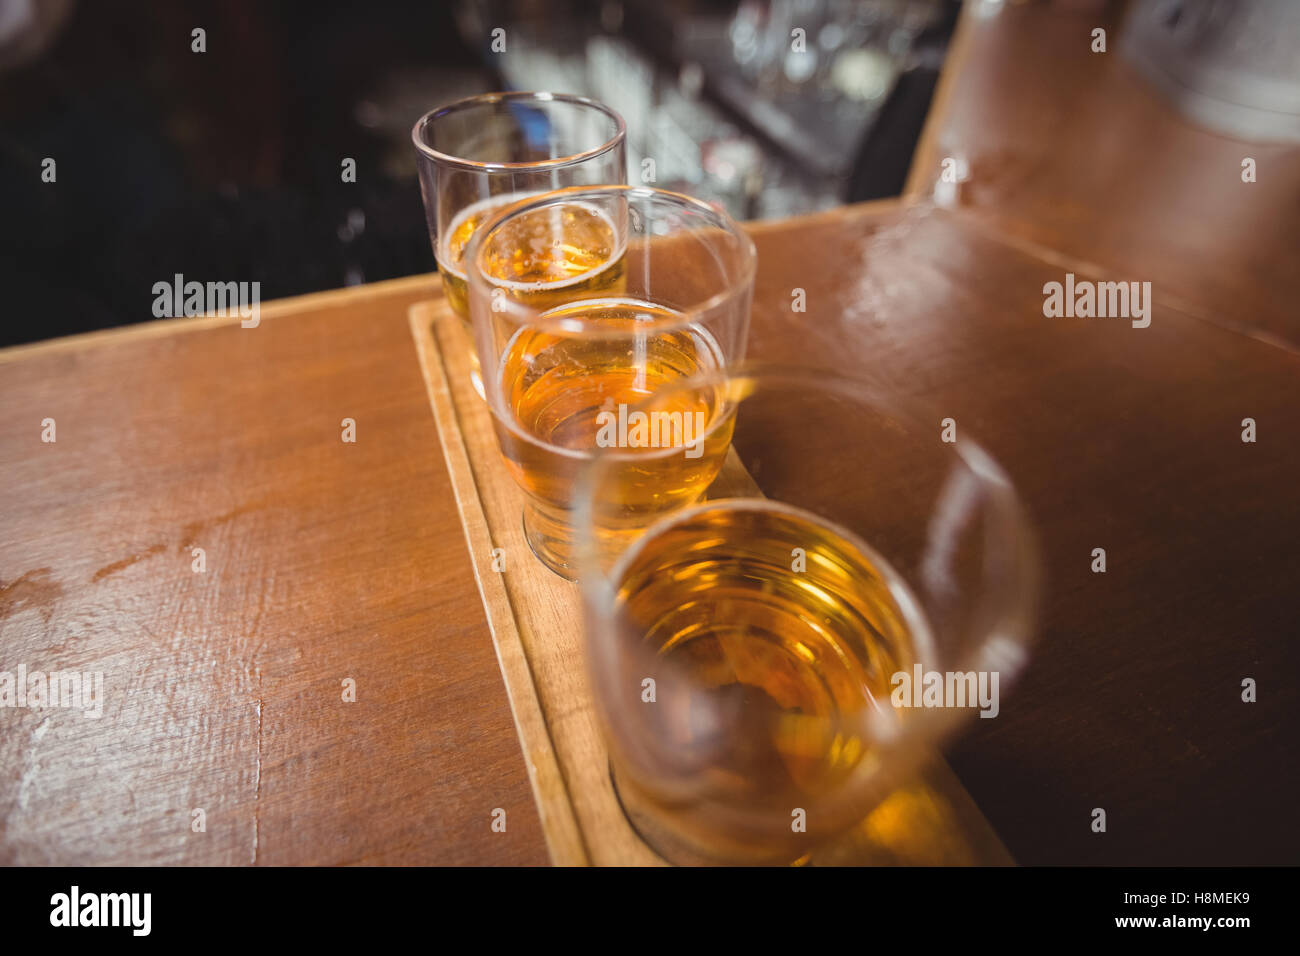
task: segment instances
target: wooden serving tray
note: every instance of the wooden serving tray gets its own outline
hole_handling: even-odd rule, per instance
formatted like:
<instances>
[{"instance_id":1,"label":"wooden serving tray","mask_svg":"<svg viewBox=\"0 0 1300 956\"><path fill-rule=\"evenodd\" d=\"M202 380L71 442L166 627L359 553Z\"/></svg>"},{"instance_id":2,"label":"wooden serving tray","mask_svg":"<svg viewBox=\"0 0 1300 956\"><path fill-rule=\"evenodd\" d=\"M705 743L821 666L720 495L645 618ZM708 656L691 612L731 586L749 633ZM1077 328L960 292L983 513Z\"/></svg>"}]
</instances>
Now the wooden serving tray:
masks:
<instances>
[{"instance_id":1,"label":"wooden serving tray","mask_svg":"<svg viewBox=\"0 0 1300 956\"><path fill-rule=\"evenodd\" d=\"M606 752L588 689L582 647L582 619L578 587L548 570L532 555L522 533L523 496L501 461L489 411L469 381L469 335L443 299L415 304L409 311L410 324L470 552L552 862L557 865L667 865L639 837L624 816L612 786ZM813 865L1008 865L1014 861L946 763L936 757L909 787L898 790L841 839L813 854Z\"/></svg>"}]
</instances>

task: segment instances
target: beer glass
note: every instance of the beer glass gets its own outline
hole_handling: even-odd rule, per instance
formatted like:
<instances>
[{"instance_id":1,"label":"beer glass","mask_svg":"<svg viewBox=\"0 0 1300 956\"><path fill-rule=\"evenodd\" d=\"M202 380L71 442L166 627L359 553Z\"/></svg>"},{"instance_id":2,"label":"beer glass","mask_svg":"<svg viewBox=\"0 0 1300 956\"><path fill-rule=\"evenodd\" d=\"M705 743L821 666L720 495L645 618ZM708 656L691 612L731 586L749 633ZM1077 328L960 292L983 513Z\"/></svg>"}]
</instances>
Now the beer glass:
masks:
<instances>
[{"instance_id":1,"label":"beer glass","mask_svg":"<svg viewBox=\"0 0 1300 956\"><path fill-rule=\"evenodd\" d=\"M433 249L449 306L469 326L464 256L473 232L495 210L519 199L565 186L589 184L620 184L626 182L625 123L617 113L602 104L582 97L544 92L509 92L475 96L429 111L415 123L411 135L417 152L420 187ZM475 389L483 394L477 356L471 352L471 373Z\"/></svg>"},{"instance_id":2,"label":"beer glass","mask_svg":"<svg viewBox=\"0 0 1300 956\"><path fill-rule=\"evenodd\" d=\"M709 399L730 427L732 453L702 502L664 514L632 540L607 534L627 519L623 451L598 448L580 477L575 502L589 682L606 738L616 790L633 827L665 858L676 863L786 864L809 860L891 793L962 719L998 717L1003 694L1025 661L1037 590L1038 557L1018 499L1002 469L954 423L949 443L941 414L913 411L869 381L828 372L743 366L713 369L667 384L642 410ZM668 472L684 450L666 447L639 467Z\"/></svg>"},{"instance_id":3,"label":"beer glass","mask_svg":"<svg viewBox=\"0 0 1300 956\"><path fill-rule=\"evenodd\" d=\"M529 546L541 561L562 576L573 578L571 507L576 474L595 447L620 447L629 455L618 486L628 505L621 530L629 534L664 512L696 501L717 472L728 443L727 419L718 418L715 397L696 391L685 404L659 408L649 421L627 416L630 407L653 397L662 386L696 373L724 369L743 357L756 259L752 241L723 211L686 196L640 186L567 187L511 206L487 220L474 235L467 257L471 312L485 391L505 462L527 497L522 521ZM678 444L683 456L668 462L648 453Z\"/></svg>"}]
</instances>

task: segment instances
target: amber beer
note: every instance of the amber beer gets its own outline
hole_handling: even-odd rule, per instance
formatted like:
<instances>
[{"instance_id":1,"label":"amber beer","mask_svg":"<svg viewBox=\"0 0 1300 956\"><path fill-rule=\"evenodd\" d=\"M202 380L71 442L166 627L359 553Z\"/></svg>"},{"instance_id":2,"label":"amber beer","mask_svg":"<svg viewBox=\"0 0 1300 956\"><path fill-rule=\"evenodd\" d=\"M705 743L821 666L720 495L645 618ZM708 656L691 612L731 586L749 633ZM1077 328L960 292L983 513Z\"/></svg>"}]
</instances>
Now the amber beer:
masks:
<instances>
[{"instance_id":1,"label":"amber beer","mask_svg":"<svg viewBox=\"0 0 1300 956\"><path fill-rule=\"evenodd\" d=\"M503 455L517 482L533 498L535 530L557 551L570 547L573 497L579 472L603 435L610 435L609 422L635 405L675 422L696 423L685 437L666 429L655 446L628 445L614 493L622 499L627 532L643 527L661 514L696 502L717 474L731 439L732 423L716 390L675 391L672 398L656 402L653 396L665 385L720 366L722 358L711 334L671 309L639 300L613 297L578 301L547 311L542 317L543 328L522 327L501 354L500 384L510 422L496 422ZM549 330L566 319L581 324L586 331L578 337Z\"/></svg>"},{"instance_id":2,"label":"amber beer","mask_svg":"<svg viewBox=\"0 0 1300 956\"><path fill-rule=\"evenodd\" d=\"M577 574L574 500L582 473L596 453L614 442L619 512L612 531L619 534L698 500L718 472L730 440L731 416L718 388L671 388L685 379L726 368L743 354L754 269L754 244L725 213L690 197L645 187L598 185L552 190L509 207L483 223L466 256L475 342L483 361L484 392L508 469L524 492L523 530L532 552L550 569L571 578ZM642 441L640 417L656 416L649 433L660 440Z\"/></svg>"},{"instance_id":3,"label":"amber beer","mask_svg":"<svg viewBox=\"0 0 1300 956\"><path fill-rule=\"evenodd\" d=\"M623 276L623 239L604 213L592 205L574 203L556 209L538 210L511 222L495 237L490 257L483 263L488 278L508 282L511 296L533 306L570 295L616 288ZM453 221L438 247L437 261L448 301L457 315L468 324L470 320L464 258L475 230L503 207L540 194L530 192L494 196L466 207Z\"/></svg>"},{"instance_id":4,"label":"amber beer","mask_svg":"<svg viewBox=\"0 0 1300 956\"><path fill-rule=\"evenodd\" d=\"M569 298L619 288L624 274L623 252L625 243L619 231L601 211L590 205L572 204L557 209L539 210L514 219L495 235L490 254L480 261L487 277L499 283L503 294L534 308L543 308ZM438 264L449 304L470 330L467 281L463 261L474 232L500 209L536 194L517 193L491 198L469 206L454 220L444 242L439 244ZM476 390L482 394L479 356L471 344L471 374Z\"/></svg>"},{"instance_id":5,"label":"amber beer","mask_svg":"<svg viewBox=\"0 0 1300 956\"><path fill-rule=\"evenodd\" d=\"M789 827L746 834L734 819L718 820L706 814L770 810L773 818L789 820L792 807L813 808L840 791L871 752L864 728L871 712L890 712L891 675L910 668L930 633L901 577L863 541L804 510L758 498L739 498L703 504L661 521L620 558L611 576L617 590L615 638L629 643L623 654L631 694L650 676L658 683L656 705L643 710L653 734L693 776L713 782L709 809L663 798L651 782L615 770L620 797L633 822L658 846L690 844L689 854L714 852L718 859L787 863L809 845L806 837L792 835ZM817 815L811 810L808 832L816 837Z\"/></svg>"}]
</instances>

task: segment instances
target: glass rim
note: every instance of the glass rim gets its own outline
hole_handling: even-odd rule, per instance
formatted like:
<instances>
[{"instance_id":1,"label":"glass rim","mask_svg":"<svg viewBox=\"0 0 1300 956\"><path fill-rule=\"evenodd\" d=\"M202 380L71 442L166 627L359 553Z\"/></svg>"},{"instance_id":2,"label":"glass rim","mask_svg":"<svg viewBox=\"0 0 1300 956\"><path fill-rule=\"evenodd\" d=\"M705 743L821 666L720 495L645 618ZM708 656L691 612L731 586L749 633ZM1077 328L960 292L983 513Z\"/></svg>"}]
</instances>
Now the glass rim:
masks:
<instances>
[{"instance_id":1,"label":"glass rim","mask_svg":"<svg viewBox=\"0 0 1300 956\"><path fill-rule=\"evenodd\" d=\"M476 265L484 239L513 217L560 202L579 202L585 196L599 197L617 194L672 203L679 207L691 208L714 219L719 227L738 241L742 263L739 276L702 302L694 303L674 317L648 321L637 328L646 332L661 333L683 329L692 324L699 315L711 312L751 287L757 272L757 248L751 236L725 210L683 193L642 185L620 184L570 186L533 195L499 208L475 230L464 257L466 275L473 302L473 291L498 287L485 277ZM518 324L526 324L546 332L602 338L621 338L627 333L606 328L594 322L562 317L548 317L544 314L562 306L540 310L506 296L499 311ZM544 285L550 291L562 291L563 284ZM586 273L568 280L564 284L581 282ZM590 297L589 301L598 301L600 297Z\"/></svg>"},{"instance_id":2,"label":"glass rim","mask_svg":"<svg viewBox=\"0 0 1300 956\"><path fill-rule=\"evenodd\" d=\"M997 639L1009 639L1019 648L1026 648L1034 639L1042 591L1041 551L1024 502L1005 471L977 440L964 436L959 442L944 446L941 452L957 461L991 493L1000 518L1009 521L1019 599L998 610L997 619L974 646L961 650L953 664L964 669ZM734 401L737 407L762 386L832 391L892 415L913 426L924 427L926 405L892 393L883 382L871 376L824 368L748 360L686 377L660 388L628 410L649 409L668 391L724 386L739 380L754 380L758 386ZM636 546L629 546L607 570L599 566L600 547L593 534L596 511L596 488L602 466L628 460L628 451L617 448L598 448L587 452L587 460L575 480L572 512L578 580L589 608L604 618L614 614L617 602L613 573ZM638 532L639 539L679 519L689 507L663 515ZM1013 680L1024 666L1022 660L1009 677ZM680 446L656 451L678 454ZM793 504L778 498L769 500L782 504Z\"/></svg>"},{"instance_id":3,"label":"glass rim","mask_svg":"<svg viewBox=\"0 0 1300 956\"><path fill-rule=\"evenodd\" d=\"M412 127L411 139L418 152L435 163L470 171L485 172L543 170L566 168L600 156L622 145L626 138L626 123L619 113L599 101L583 96L545 91L503 91L472 95L432 109L419 117ZM512 101L559 102L593 109L613 120L615 127L614 135L596 147L562 157L520 162L487 162L470 160L445 153L434 148L424 141L422 133L430 124L443 116L477 107Z\"/></svg>"}]
</instances>

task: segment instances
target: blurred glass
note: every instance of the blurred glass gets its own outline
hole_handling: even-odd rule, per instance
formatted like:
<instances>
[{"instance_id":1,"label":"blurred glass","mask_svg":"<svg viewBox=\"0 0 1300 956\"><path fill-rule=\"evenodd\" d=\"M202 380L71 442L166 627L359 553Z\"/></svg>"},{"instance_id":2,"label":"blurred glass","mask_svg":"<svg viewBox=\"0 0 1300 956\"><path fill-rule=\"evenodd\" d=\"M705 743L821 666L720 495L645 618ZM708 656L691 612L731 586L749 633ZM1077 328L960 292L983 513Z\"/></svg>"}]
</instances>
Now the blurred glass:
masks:
<instances>
[{"instance_id":1,"label":"blurred glass","mask_svg":"<svg viewBox=\"0 0 1300 956\"><path fill-rule=\"evenodd\" d=\"M970 440L942 441L939 416L912 414L868 381L808 370L739 368L713 370L664 386L640 411L714 401L720 428L731 429L733 451L702 503L665 515L636 538L620 533L636 516L622 489L627 454L601 448L581 476L576 500L589 679L607 740L616 789L629 819L650 845L673 863L783 863L806 860L816 848L854 824L901 783L977 705L996 716L998 697L1024 665L1037 589L1037 551L1016 495L1000 468ZM938 679L953 690L934 707L914 696ZM660 450L660 469L685 456L680 447Z\"/></svg>"}]
</instances>

